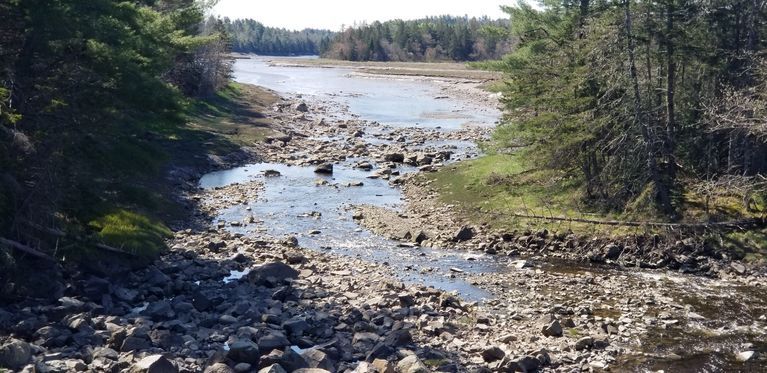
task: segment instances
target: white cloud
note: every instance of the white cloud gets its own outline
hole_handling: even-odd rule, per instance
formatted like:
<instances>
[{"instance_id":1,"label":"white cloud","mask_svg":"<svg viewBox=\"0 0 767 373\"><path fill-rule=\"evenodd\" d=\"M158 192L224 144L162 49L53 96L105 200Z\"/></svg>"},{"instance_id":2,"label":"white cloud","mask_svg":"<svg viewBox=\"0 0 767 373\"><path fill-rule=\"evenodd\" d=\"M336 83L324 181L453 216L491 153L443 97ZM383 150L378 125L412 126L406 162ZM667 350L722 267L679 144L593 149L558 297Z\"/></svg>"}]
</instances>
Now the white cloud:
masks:
<instances>
[{"instance_id":1,"label":"white cloud","mask_svg":"<svg viewBox=\"0 0 767 373\"><path fill-rule=\"evenodd\" d=\"M516 0L390 0L379 1L347 0L221 0L213 10L214 14L233 19L240 18L252 18L270 26L292 29L319 28L338 30L344 25L351 25L355 23L390 20L399 18L404 19L413 19L436 15L473 16L488 16L492 18L506 18L505 14L500 10L500 6L515 4Z\"/></svg>"}]
</instances>

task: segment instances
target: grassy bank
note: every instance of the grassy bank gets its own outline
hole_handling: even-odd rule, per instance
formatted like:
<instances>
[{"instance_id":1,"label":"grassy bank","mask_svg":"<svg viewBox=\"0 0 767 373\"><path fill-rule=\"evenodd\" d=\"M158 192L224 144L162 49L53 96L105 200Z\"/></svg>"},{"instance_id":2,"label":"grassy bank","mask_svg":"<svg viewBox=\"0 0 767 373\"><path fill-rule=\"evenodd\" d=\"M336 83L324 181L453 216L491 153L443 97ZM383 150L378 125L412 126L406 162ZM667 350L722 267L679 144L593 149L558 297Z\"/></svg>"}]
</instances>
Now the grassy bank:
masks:
<instances>
[{"instance_id":1,"label":"grassy bank","mask_svg":"<svg viewBox=\"0 0 767 373\"><path fill-rule=\"evenodd\" d=\"M477 159L449 165L438 172L426 175L433 189L438 192L442 202L454 205L459 213L475 224L484 224L503 232L544 229L555 231L572 231L577 234L605 237L618 237L633 234L669 234L672 229L643 226L618 226L546 219L542 217L567 218L602 221L665 222L658 215L638 206L617 212L592 204L584 198L583 181L552 169L537 169L526 158L524 150L513 154L492 153ZM688 191L684 196L681 223L700 223L714 221L726 221L762 217L763 205L747 209L741 197L723 192L705 204L705 197ZM733 231L722 233L708 233L707 238L715 245L728 248L740 257L761 258L767 256L767 229L746 231Z\"/></svg>"},{"instance_id":2,"label":"grassy bank","mask_svg":"<svg viewBox=\"0 0 767 373\"><path fill-rule=\"evenodd\" d=\"M173 121L155 123L141 141L129 141L135 136L127 136L113 142L121 147L109 155L101 153L103 165L114 168L103 179L94 183L94 189L103 188L103 194L95 191L83 191L86 196L72 196L73 203L81 204L72 223L67 230L89 238L90 243L101 243L128 253L141 262L154 257L165 248L165 239L170 236L169 222L184 220L188 213L174 198L178 192L177 181L166 178L171 169L202 170L209 168L209 155L225 156L262 140L271 132L269 120L262 114L279 98L273 94L254 86L231 84L208 99L188 101L184 108L182 124ZM103 251L89 249L80 244L69 258L86 257L91 258ZM82 203L83 198L89 198L93 203ZM93 158L98 154L87 154Z\"/></svg>"}]
</instances>

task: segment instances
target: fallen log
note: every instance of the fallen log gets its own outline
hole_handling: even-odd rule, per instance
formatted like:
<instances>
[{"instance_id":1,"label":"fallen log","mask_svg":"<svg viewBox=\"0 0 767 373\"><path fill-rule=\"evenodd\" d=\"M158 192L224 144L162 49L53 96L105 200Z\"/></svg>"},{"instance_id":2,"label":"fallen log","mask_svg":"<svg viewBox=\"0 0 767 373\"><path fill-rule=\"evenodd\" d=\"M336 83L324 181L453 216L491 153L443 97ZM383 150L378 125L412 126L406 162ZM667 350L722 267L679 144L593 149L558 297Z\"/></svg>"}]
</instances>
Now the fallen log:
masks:
<instances>
[{"instance_id":1,"label":"fallen log","mask_svg":"<svg viewBox=\"0 0 767 373\"><path fill-rule=\"evenodd\" d=\"M40 251L23 244L16 241L0 237L0 244L4 244L13 248L19 251L33 256L45 260L54 262L57 260L51 256Z\"/></svg>"}]
</instances>

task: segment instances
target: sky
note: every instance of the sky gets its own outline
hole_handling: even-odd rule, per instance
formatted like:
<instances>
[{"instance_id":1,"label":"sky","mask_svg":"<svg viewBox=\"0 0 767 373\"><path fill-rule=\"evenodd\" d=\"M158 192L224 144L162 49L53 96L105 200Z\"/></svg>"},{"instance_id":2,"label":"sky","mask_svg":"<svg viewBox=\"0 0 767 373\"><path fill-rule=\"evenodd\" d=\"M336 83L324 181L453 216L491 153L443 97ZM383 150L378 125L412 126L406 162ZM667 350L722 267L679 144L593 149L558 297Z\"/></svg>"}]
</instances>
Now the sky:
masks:
<instances>
[{"instance_id":1,"label":"sky","mask_svg":"<svg viewBox=\"0 0 767 373\"><path fill-rule=\"evenodd\" d=\"M362 22L383 21L400 18L406 20L438 15L471 16L488 16L492 18L504 18L508 17L500 9L501 5L514 5L517 0L350 0L221 0L213 9L213 14L232 19L243 18L252 18L268 26L298 30L306 28L318 28L339 31L343 25L348 26Z\"/></svg>"}]
</instances>

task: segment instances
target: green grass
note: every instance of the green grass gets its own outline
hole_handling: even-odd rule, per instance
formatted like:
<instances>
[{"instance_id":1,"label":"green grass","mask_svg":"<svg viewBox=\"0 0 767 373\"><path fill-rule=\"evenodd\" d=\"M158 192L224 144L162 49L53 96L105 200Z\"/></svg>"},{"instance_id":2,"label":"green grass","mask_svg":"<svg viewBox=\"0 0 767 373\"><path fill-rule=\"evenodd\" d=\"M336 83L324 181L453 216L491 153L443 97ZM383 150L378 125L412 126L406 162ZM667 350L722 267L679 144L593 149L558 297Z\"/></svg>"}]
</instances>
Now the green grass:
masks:
<instances>
[{"instance_id":1,"label":"green grass","mask_svg":"<svg viewBox=\"0 0 767 373\"><path fill-rule=\"evenodd\" d=\"M575 177L568 177L563 171L534 168L533 161L527 160L524 149L510 155L490 152L481 158L450 165L435 173L426 175L444 203L455 205L469 220L477 224L485 224L502 231L546 229L553 231L572 231L578 234L594 235L612 237L643 233L662 233L658 228L613 226L508 216L514 214L553 217L578 218L601 221L608 220L662 222L654 210L641 207L643 197L638 198L623 211L607 211L597 206L591 206L585 201L582 181ZM764 212L762 200L753 201L750 211L743 203L742 198L721 193L715 198L710 198L707 205L702 197L688 191L684 196L682 212L683 222L722 221L761 216ZM721 244L742 256L757 259L767 256L767 231L758 231L729 233L722 237Z\"/></svg>"},{"instance_id":2,"label":"green grass","mask_svg":"<svg viewBox=\"0 0 767 373\"><path fill-rule=\"evenodd\" d=\"M231 83L212 97L205 100L200 100L191 104L189 109L189 127L192 129L214 134L219 136L238 146L247 146L264 141L266 137L273 133L269 126L269 120L261 113L266 110L270 110L270 106L277 101L277 97L270 93L245 84ZM223 151L230 151L228 147Z\"/></svg>"},{"instance_id":3,"label":"green grass","mask_svg":"<svg viewBox=\"0 0 767 373\"><path fill-rule=\"evenodd\" d=\"M508 230L533 228L542 226L579 231L592 231L601 228L582 224L544 221L539 219L529 219L513 217L507 214L516 214L597 219L607 219L615 217L589 208L581 203L582 193L579 180L566 177L560 171L534 169L524 158L523 151L512 154L490 154L477 159L450 165L438 172L427 176L432 180L432 184L439 193L443 202L458 206L466 216L479 223L486 223L495 228Z\"/></svg>"},{"instance_id":4,"label":"green grass","mask_svg":"<svg viewBox=\"0 0 767 373\"><path fill-rule=\"evenodd\" d=\"M165 240L171 236L172 232L161 222L125 209L118 209L91 221L88 225L96 231L100 240L109 245L142 258L154 258L166 247Z\"/></svg>"},{"instance_id":5,"label":"green grass","mask_svg":"<svg viewBox=\"0 0 767 373\"><path fill-rule=\"evenodd\" d=\"M260 141L271 132L269 119L262 115L278 99L271 93L252 86L231 84L213 97L203 100L188 100L182 111L164 119L157 118L143 125L144 132L127 127L111 129L112 135L93 137L101 140L76 151L74 159L69 159L77 185L67 196L62 219L73 236L88 237L88 242L106 244L136 255L140 262L151 260L165 249L165 240L173 233L165 226L169 222L184 219L188 212L172 198L177 188L164 177L169 167L196 169L208 166L208 154L225 155L239 150L240 146ZM77 243L58 253L72 260L87 260L106 253Z\"/></svg>"}]
</instances>

